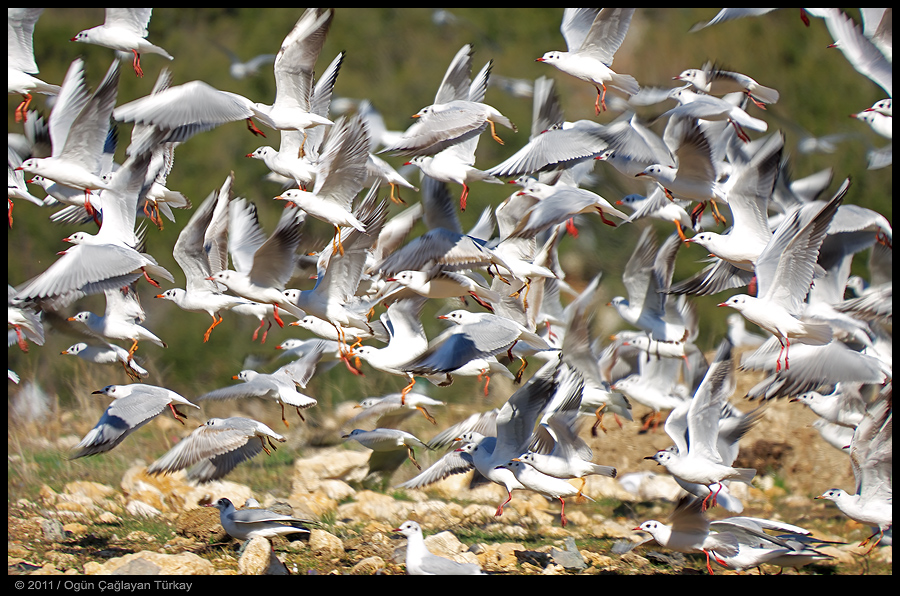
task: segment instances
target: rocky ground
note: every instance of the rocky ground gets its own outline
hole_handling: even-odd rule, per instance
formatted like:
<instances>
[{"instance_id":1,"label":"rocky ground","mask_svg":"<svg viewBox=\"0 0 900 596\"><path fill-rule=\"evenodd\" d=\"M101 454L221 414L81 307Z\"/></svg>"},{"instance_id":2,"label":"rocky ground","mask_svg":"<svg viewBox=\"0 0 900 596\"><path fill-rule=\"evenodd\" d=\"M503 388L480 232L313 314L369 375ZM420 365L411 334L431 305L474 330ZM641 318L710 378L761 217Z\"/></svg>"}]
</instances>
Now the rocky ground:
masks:
<instances>
[{"instance_id":1,"label":"rocky ground","mask_svg":"<svg viewBox=\"0 0 900 596\"><path fill-rule=\"evenodd\" d=\"M499 519L494 514L506 491L493 485L470 489L468 475L455 476L424 491L402 491L389 488L417 473L410 462L404 463L387 483L366 477L369 452L355 444L303 449L303 456L284 464L290 479L276 478L275 488L263 491L247 472L199 487L186 483L182 475L151 477L144 472L150 461L138 457L117 483L64 478L44 482L34 497L17 496L11 488L8 503L8 569L10 574L320 574L402 574L405 539L393 531L407 518L420 521L433 551L479 563L488 572L510 574L665 574L706 573L704 558L667 552L651 542L621 556L616 544L643 536L632 529L646 519L666 520L680 491L663 469L642 458L670 444L662 429L641 433L639 420L620 427L610 418L604 419L607 432L591 438L589 425L583 430L594 451L594 462L617 466L620 479L590 477L584 491L594 502L567 503L568 526L560 527L559 504L537 495L517 492ZM866 557L856 545L868 535L868 529L841 516L832 503L812 499L831 486L853 488L848 456L825 443L811 425L816 417L803 406L784 400L770 404L763 423L743 440L739 465L759 470L752 487L734 487L746 506L743 514L778 519L809 528L820 538L847 543L824 549L833 559L789 573L814 574L892 573L892 547L879 548ZM238 505L253 495L265 506L317 521L310 534L273 538L272 547L258 539L238 555L239 544L225 534L218 522L218 509L201 506L226 496ZM10 467L18 466L28 429L10 426ZM453 423L468 412L451 406L435 414L441 422ZM646 475L630 492L619 482L631 473ZM423 419L410 422L423 437L436 431ZM419 462L426 465L439 454L418 454ZM338 432L320 421L317 434ZM727 512L718 507L709 513L712 518L727 517ZM70 443L79 436L60 433L58 441Z\"/></svg>"}]
</instances>

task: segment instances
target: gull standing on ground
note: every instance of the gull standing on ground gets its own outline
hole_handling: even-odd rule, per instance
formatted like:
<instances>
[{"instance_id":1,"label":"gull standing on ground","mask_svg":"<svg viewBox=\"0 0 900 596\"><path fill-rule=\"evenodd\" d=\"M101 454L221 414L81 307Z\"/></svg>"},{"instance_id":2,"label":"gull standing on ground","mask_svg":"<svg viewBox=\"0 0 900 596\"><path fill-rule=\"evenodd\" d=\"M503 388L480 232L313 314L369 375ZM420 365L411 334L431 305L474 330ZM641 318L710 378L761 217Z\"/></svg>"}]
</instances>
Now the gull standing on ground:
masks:
<instances>
[{"instance_id":1,"label":"gull standing on ground","mask_svg":"<svg viewBox=\"0 0 900 596\"><path fill-rule=\"evenodd\" d=\"M247 541L255 537L269 538L278 535L304 533L308 534L309 530L304 526L316 523L311 521L280 514L264 509L248 509L236 510L232 502L226 498L220 498L214 503L205 506L218 508L220 512L220 522L224 530L231 536L238 539Z\"/></svg>"},{"instance_id":2,"label":"gull standing on ground","mask_svg":"<svg viewBox=\"0 0 900 596\"><path fill-rule=\"evenodd\" d=\"M172 56L162 48L155 45L146 40L148 33L147 29L152 15L152 8L106 8L104 24L80 32L69 41L88 43L105 47L125 53L133 53L133 66L135 74L139 77L143 77L143 71L140 64L140 55L148 53L160 55L170 60L174 60Z\"/></svg>"},{"instance_id":3,"label":"gull standing on ground","mask_svg":"<svg viewBox=\"0 0 900 596\"><path fill-rule=\"evenodd\" d=\"M757 260L755 268L758 289L756 297L740 293L717 305L734 308L748 320L776 336L781 346L776 362L776 372L781 371L781 358L784 354L785 369L789 368L788 355L791 340L813 345L825 345L833 339L831 325L798 318L811 285L820 248L833 218L849 187L848 178L830 201L811 203L795 211L779 227L772 239Z\"/></svg>"},{"instance_id":4,"label":"gull standing on ground","mask_svg":"<svg viewBox=\"0 0 900 596\"><path fill-rule=\"evenodd\" d=\"M549 51L536 60L550 64L564 72L594 85L597 91L595 110L596 114L606 110L605 96L607 89L607 83L612 87L630 96L639 92L640 86L632 76L618 73L611 70L614 55L623 42L631 22L635 8L565 8L561 29L568 51Z\"/></svg>"},{"instance_id":5,"label":"gull standing on ground","mask_svg":"<svg viewBox=\"0 0 900 596\"><path fill-rule=\"evenodd\" d=\"M46 83L33 76L40 73L34 58L33 45L33 33L35 25L44 8L8 8L8 94L19 94L23 96L23 101L15 108L15 122L26 122L28 108L32 100L32 93L40 93L48 95L57 95L60 90L59 86Z\"/></svg>"},{"instance_id":6,"label":"gull standing on ground","mask_svg":"<svg viewBox=\"0 0 900 596\"><path fill-rule=\"evenodd\" d=\"M462 563L431 553L426 546L421 527L417 522L407 521L392 531L402 533L407 539L405 564L408 575L484 575L479 565L472 563Z\"/></svg>"},{"instance_id":7,"label":"gull standing on ground","mask_svg":"<svg viewBox=\"0 0 900 596\"><path fill-rule=\"evenodd\" d=\"M93 455L110 451L132 433L149 422L168 407L179 422L184 423L182 419L187 417L176 409L175 403L200 408L177 393L163 387L143 384L126 385L110 385L92 393L106 395L115 399L104 412L97 424L79 443L70 459Z\"/></svg>"},{"instance_id":8,"label":"gull standing on ground","mask_svg":"<svg viewBox=\"0 0 900 596\"><path fill-rule=\"evenodd\" d=\"M860 548L873 542L866 553L870 553L881 541L885 532L892 528L892 408L891 404L892 386L891 382L867 409L864 419L857 427L851 440L850 459L856 481L856 490L852 495L839 488L833 488L815 498L833 500L843 514L857 522L879 528L861 543ZM879 538L872 542L876 534Z\"/></svg>"},{"instance_id":9,"label":"gull standing on ground","mask_svg":"<svg viewBox=\"0 0 900 596\"><path fill-rule=\"evenodd\" d=\"M188 480L201 483L206 483L223 478L242 462L249 460L263 451L270 455L269 447L276 450L273 440L284 443L287 439L261 422L243 417L231 417L227 418L211 418L179 442L146 469L149 475L170 474L188 468L187 475Z\"/></svg>"},{"instance_id":10,"label":"gull standing on ground","mask_svg":"<svg viewBox=\"0 0 900 596\"><path fill-rule=\"evenodd\" d=\"M711 529L709 521L702 512L701 499L688 495L680 500L669 519L671 526L655 520L646 521L633 530L647 532L661 546L677 552L690 553L702 553L706 555L706 565L708 571L712 576L713 572L710 562L711 555L734 556L739 552L739 543L736 537L729 532L719 532Z\"/></svg>"},{"instance_id":11,"label":"gull standing on ground","mask_svg":"<svg viewBox=\"0 0 900 596\"><path fill-rule=\"evenodd\" d=\"M405 451L409 460L421 471L421 467L416 460L413 447L428 448L428 445L410 433L398 429L386 428L377 428L372 430L354 429L350 433L341 435L344 440L355 440L365 447L374 450L369 465L370 471L381 470L388 461L392 460L391 454Z\"/></svg>"}]
</instances>

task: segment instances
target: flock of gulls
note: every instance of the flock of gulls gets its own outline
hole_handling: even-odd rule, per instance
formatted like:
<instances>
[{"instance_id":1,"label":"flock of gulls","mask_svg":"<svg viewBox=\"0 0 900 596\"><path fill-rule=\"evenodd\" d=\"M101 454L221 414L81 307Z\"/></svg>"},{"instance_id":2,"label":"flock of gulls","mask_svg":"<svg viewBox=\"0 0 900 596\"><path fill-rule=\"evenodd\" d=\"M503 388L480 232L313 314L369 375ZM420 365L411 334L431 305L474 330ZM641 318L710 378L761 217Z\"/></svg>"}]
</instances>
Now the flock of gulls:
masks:
<instances>
[{"instance_id":1,"label":"flock of gulls","mask_svg":"<svg viewBox=\"0 0 900 596\"><path fill-rule=\"evenodd\" d=\"M653 410L643 428L662 426L673 446L646 457L663 467L685 490L669 521L646 520L635 529L669 550L705 554L710 574L714 563L737 571L768 564L797 567L826 558L809 530L784 522L741 516L743 505L728 487L753 481L757 470L734 467L741 437L765 420L765 401L791 397L819 415L822 435L848 454L857 486L821 489L844 515L872 528L868 551L889 541L892 518L892 227L884 215L857 205L849 177L831 194L832 171L793 180L783 132L769 129L766 107L778 103L779 92L750 77L709 63L672 74L672 89L651 89L613 66L636 9L566 8L560 28L565 47L528 58L548 65L547 72L529 86L534 112L529 134L486 101L493 62L476 71L473 44L447 54L446 74L406 131L385 131L367 101L338 114L334 91L345 55L340 52L327 67L319 55L331 27L342 26L335 9L305 9L274 55L260 56L238 76L264 76L271 63L277 90L273 103L220 90L200 80L177 83L163 64L174 57L147 39L152 9L106 9L106 21L71 38L117 51L104 78L91 90L82 58L73 59L62 81L42 82L31 46L42 9L9 9L8 14L8 93L21 95L8 148L9 228L14 229L13 206L25 201L54 210L52 225L68 225L68 249L31 280L9 280L8 321L11 350L43 346L45 327L65 323L85 337L62 353L122 368L132 382L95 390L112 400L99 421L72 451L71 458L103 455L159 415L171 415L181 422L208 401L258 398L276 403L285 427L304 423L304 412L318 404L307 388L318 370L339 366L350 376L393 374L406 383L399 393L365 399L343 438L372 450L371 471L391 470L409 460L420 473L400 486L413 491L468 470L509 492L496 514L520 491L534 491L558 502L564 527L566 500L582 500L586 475L616 476L580 435L586 421L596 437L611 423L633 423L632 402ZM273 325L307 335L278 345L289 362L271 373L243 369L232 384L187 398L161 384L139 363L138 346L166 348L140 304L149 295L208 322L202 342L233 341L219 325L236 314L253 317L263 342ZM232 122L247 126L247 145L266 139L246 156L262 161L284 188L275 198L283 209L276 228L267 234L227 165L206 199L194 206L165 182L194 137ZM192 482L209 483L287 439L264 423L243 417L210 418L149 466L148 474L186 473ZM891 9L861 9L862 25L838 9L804 9L809 26L825 26L862 81L881 88L887 97L853 116L891 140ZM622 275L627 295L609 300L627 329L607 339L596 332L602 280L599 273L576 291L563 268L557 247L596 219L606 234L640 237ZM497 374L510 378L514 390L505 402L423 440L400 428L416 412L437 426L442 401L414 390L424 382L439 398L459 375L489 380ZM304 521L257 508L238 509L224 497L215 502L227 533L241 539L307 530ZM409 520L395 530L408 538L407 571L412 574L481 574L477 565L461 565L427 552L419 524ZM691 299L714 294L733 314L711 362L695 345L703 318ZM555 82L569 76L597 91L587 119L566 121ZM509 198L485 210L475 227L464 232L458 214L483 184L515 183ZM176 214L186 221L171 251L181 271L170 272L145 250L145 240ZM646 182L646 194L605 198L588 188L595 169ZM710 254L707 266L689 279L673 279L678 250L694 243ZM738 368L766 373L747 395L763 406L744 413L731 402ZM151 93L126 104L116 100L121 77L143 76L162 63ZM520 144L513 156L490 168L475 168L476 146L484 143ZM428 301L454 305L441 315L447 330L428 338L421 316ZM333 237L311 250L302 232L312 217L332 227ZM75 312L79 298L105 294L105 313ZM114 163L116 132L133 126L123 163ZM850 276L851 259L868 250L870 278ZM629 106L666 105L653 122L642 120ZM749 9L727 9L701 28L748 15ZM890 145L869 158L871 168L890 166ZM415 450L446 452L426 468L416 459ZM658 239L651 218L672 226L670 236ZM301 273L314 271L315 286L297 290ZM46 112L35 110L35 94L48 95ZM372 431L353 426L373 417L380 422ZM726 510L734 516L710 520L713 509ZM403 176L387 160L410 167ZM410 238L420 221L427 230Z\"/></svg>"}]
</instances>

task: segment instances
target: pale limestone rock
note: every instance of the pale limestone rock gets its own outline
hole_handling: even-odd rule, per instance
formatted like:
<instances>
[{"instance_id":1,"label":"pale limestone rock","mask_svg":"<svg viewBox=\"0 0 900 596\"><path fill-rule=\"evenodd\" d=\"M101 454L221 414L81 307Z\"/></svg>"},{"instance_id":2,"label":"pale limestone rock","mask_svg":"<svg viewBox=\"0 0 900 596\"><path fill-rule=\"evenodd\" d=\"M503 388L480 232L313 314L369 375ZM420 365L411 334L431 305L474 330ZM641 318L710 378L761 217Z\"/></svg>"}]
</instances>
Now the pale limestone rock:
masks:
<instances>
[{"instance_id":1,"label":"pale limestone rock","mask_svg":"<svg viewBox=\"0 0 900 596\"><path fill-rule=\"evenodd\" d=\"M95 562L90 562L84 565L84 571L86 575L112 575L122 568L128 566L132 568L137 565L148 570L154 566L159 569L158 574L163 575L208 575L214 573L215 569L212 563L193 553L187 552L176 555L169 555L148 551L142 551L121 557L110 559L102 564Z\"/></svg>"},{"instance_id":2,"label":"pale limestone rock","mask_svg":"<svg viewBox=\"0 0 900 596\"><path fill-rule=\"evenodd\" d=\"M326 531L318 529L311 530L308 546L311 552L316 556L341 557L344 552L343 542L336 536Z\"/></svg>"},{"instance_id":3,"label":"pale limestone rock","mask_svg":"<svg viewBox=\"0 0 900 596\"><path fill-rule=\"evenodd\" d=\"M286 567L276 556L269 541L263 537L255 537L247 544L241 557L238 562L238 570L241 575L289 575Z\"/></svg>"},{"instance_id":4,"label":"pale limestone rock","mask_svg":"<svg viewBox=\"0 0 900 596\"><path fill-rule=\"evenodd\" d=\"M361 560L351 568L350 573L354 575L371 575L386 567L386 562L380 557L376 556L372 556Z\"/></svg>"}]
</instances>

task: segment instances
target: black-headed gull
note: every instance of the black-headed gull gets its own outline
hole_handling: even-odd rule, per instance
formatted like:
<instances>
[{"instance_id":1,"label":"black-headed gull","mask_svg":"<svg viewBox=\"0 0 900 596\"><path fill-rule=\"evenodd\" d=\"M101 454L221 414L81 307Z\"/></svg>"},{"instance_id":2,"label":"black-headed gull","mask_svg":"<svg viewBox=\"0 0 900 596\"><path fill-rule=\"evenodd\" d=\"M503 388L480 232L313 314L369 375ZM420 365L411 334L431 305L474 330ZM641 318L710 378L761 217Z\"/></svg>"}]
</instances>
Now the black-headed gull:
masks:
<instances>
[{"instance_id":1,"label":"black-headed gull","mask_svg":"<svg viewBox=\"0 0 900 596\"><path fill-rule=\"evenodd\" d=\"M310 112L310 95L312 91L315 63L321 50L334 15L334 9L311 8L306 10L283 41L275 62L276 98L272 105L259 103L237 94L219 90L199 80L172 87L160 93L144 97L116 107L114 118L120 121L153 124L170 132L167 141L184 141L192 135L227 122L246 120L252 133L265 136L252 122L253 117L275 130L301 130L318 125L330 125L331 121Z\"/></svg>"},{"instance_id":2,"label":"black-headed gull","mask_svg":"<svg viewBox=\"0 0 900 596\"><path fill-rule=\"evenodd\" d=\"M662 114L661 117L695 118L702 121L726 121L733 125L739 138L748 143L750 139L744 130L745 128L765 133L768 127L767 123L746 113L741 107L725 99L702 93L697 93L688 86L671 90L669 97L679 102L679 105Z\"/></svg>"},{"instance_id":3,"label":"black-headed gull","mask_svg":"<svg viewBox=\"0 0 900 596\"><path fill-rule=\"evenodd\" d=\"M119 75L118 62L113 62L100 85L89 96L84 82L84 63L79 57L70 65L51 114L50 127L52 154L48 157L32 157L25 160L19 168L34 175L39 175L58 183L85 191L87 196L91 191L110 188L101 175L101 159L110 126L110 118L117 98Z\"/></svg>"},{"instance_id":4,"label":"black-headed gull","mask_svg":"<svg viewBox=\"0 0 900 596\"><path fill-rule=\"evenodd\" d=\"M495 108L483 102L493 61L488 62L470 82L473 48L471 44L466 44L457 52L447 70L432 104L421 109L414 116L417 120L392 144L382 150L404 155L417 156L435 155L451 146L477 137L490 126L493 139L502 144L502 140L495 133L495 123L500 124L515 131L517 127Z\"/></svg>"},{"instance_id":5,"label":"black-headed gull","mask_svg":"<svg viewBox=\"0 0 900 596\"><path fill-rule=\"evenodd\" d=\"M116 345L107 343L101 344L90 344L86 342L79 342L70 346L61 352L61 355L67 355L76 356L88 362L100 364L114 364L119 363L124 366L127 374L135 381L148 376L149 372L138 364L133 358L129 358L128 351Z\"/></svg>"},{"instance_id":6,"label":"black-headed gull","mask_svg":"<svg viewBox=\"0 0 900 596\"><path fill-rule=\"evenodd\" d=\"M761 85L752 78L741 73L721 69L714 64L707 62L699 69L687 69L672 79L689 83L699 91L709 94L719 96L737 92L744 92L758 106L764 108L764 104L775 104L779 98L779 92L774 89Z\"/></svg>"},{"instance_id":7,"label":"black-headed gull","mask_svg":"<svg viewBox=\"0 0 900 596\"><path fill-rule=\"evenodd\" d=\"M205 312L211 316L213 321L204 334L204 342L208 341L211 333L223 320L220 311L229 309L239 304L250 304L250 301L220 292L219 285L209 279L212 274L227 268L227 238L228 204L231 199L233 174L228 177L219 190L213 191L199 207L179 234L173 249L173 256L185 274L185 288L173 288L155 296L173 302L181 309L192 312Z\"/></svg>"},{"instance_id":8,"label":"black-headed gull","mask_svg":"<svg viewBox=\"0 0 900 596\"><path fill-rule=\"evenodd\" d=\"M89 333L104 340L130 340L132 344L127 352L130 360L138 348L139 341L148 341L166 349L167 344L153 333L141 325L145 318L145 314L140 304L138 294L135 287L131 285L105 291L106 305L104 315L97 315L89 311L82 311L67 319L71 321L76 321L86 326Z\"/></svg>"},{"instance_id":9,"label":"black-headed gull","mask_svg":"<svg viewBox=\"0 0 900 596\"><path fill-rule=\"evenodd\" d=\"M33 45L33 34L35 25L44 8L8 8L8 94L17 93L23 95L23 100L15 109L15 122L27 121L28 108L32 99L32 93L40 93L48 95L57 95L61 87L44 82L33 75L40 73L34 58Z\"/></svg>"},{"instance_id":10,"label":"black-headed gull","mask_svg":"<svg viewBox=\"0 0 900 596\"><path fill-rule=\"evenodd\" d=\"M368 138L363 121L357 115L349 118L341 118L331 127L322 147L322 152L317 163L315 181L312 191L290 188L275 198L294 204L310 215L332 225L335 231L336 248L342 251L340 227L352 227L361 232L366 232L365 227L352 212L352 202L367 180Z\"/></svg>"},{"instance_id":11,"label":"black-headed gull","mask_svg":"<svg viewBox=\"0 0 900 596\"><path fill-rule=\"evenodd\" d=\"M892 410L891 405L892 383L888 385L867 409L864 419L856 428L850 446L850 459L856 482L856 489L852 495L840 488L833 488L815 498L833 500L843 514L858 522L879 528L861 543L860 548L872 542L867 554L881 542L885 532L892 527ZM878 535L878 540L871 541Z\"/></svg>"},{"instance_id":12,"label":"black-headed gull","mask_svg":"<svg viewBox=\"0 0 900 596\"><path fill-rule=\"evenodd\" d=\"M107 452L114 448L132 433L169 408L176 419L183 424L183 419L187 417L176 409L176 403L200 408L175 392L163 387L138 383L127 385L110 385L92 393L106 395L115 399L104 412L97 424L76 446L71 459Z\"/></svg>"},{"instance_id":13,"label":"black-headed gull","mask_svg":"<svg viewBox=\"0 0 900 596\"><path fill-rule=\"evenodd\" d=\"M609 302L626 322L648 333L653 341L677 342L685 340L689 333L682 318L671 311L665 291L670 286L675 256L681 241L677 234L672 234L658 250L652 227L647 227L643 231L635 248L625 267L623 278L628 296L616 296Z\"/></svg>"},{"instance_id":14,"label":"black-headed gull","mask_svg":"<svg viewBox=\"0 0 900 596\"><path fill-rule=\"evenodd\" d=\"M319 158L322 143L325 137L325 127L315 126L301 131L284 129L280 131L280 144L277 150L270 146L262 146L245 156L262 161L272 172L294 182L301 188L305 188L313 183L316 177L316 163ZM309 101L311 112L323 118L328 118L331 104L334 85L344 58L345 53L341 52L332 61L316 83Z\"/></svg>"},{"instance_id":15,"label":"black-headed gull","mask_svg":"<svg viewBox=\"0 0 900 596\"><path fill-rule=\"evenodd\" d=\"M511 494L513 490L524 488L526 490L536 492L546 497L558 499L561 504L561 524L564 528L569 523L565 515L565 498L577 496L590 499L571 483L564 479L555 477L544 473L538 470L529 463L514 460L498 466L498 469L504 469L513 473L515 480L520 486L507 483L506 488Z\"/></svg>"},{"instance_id":16,"label":"black-headed gull","mask_svg":"<svg viewBox=\"0 0 900 596\"><path fill-rule=\"evenodd\" d=\"M695 120L676 118L670 120L667 130L672 127L672 144L677 145L673 150L677 166L662 163L649 165L635 177L645 176L657 182L663 189L668 198L694 201L698 203L691 212L692 222L696 225L704 208L709 201L716 210L716 201L725 202L725 193L720 182L721 150L713 142ZM725 219L717 215L717 220Z\"/></svg>"},{"instance_id":17,"label":"black-headed gull","mask_svg":"<svg viewBox=\"0 0 900 596\"><path fill-rule=\"evenodd\" d=\"M583 491L587 475L600 475L615 478L618 473L615 467L592 463L593 452L585 441L578 436L577 412L568 412L555 411L535 432L536 443L525 453L512 460L527 463L540 472L556 478L567 479L582 479L580 490Z\"/></svg>"},{"instance_id":18,"label":"black-headed gull","mask_svg":"<svg viewBox=\"0 0 900 596\"><path fill-rule=\"evenodd\" d=\"M566 8L562 20L561 31L566 43L568 51L549 51L537 60L554 66L563 72L590 83L597 89L597 99L595 103L596 114L606 110L605 96L608 85L631 96L639 92L640 86L632 76L614 72L611 68L614 55L624 41L635 9L631 8Z\"/></svg>"},{"instance_id":19,"label":"black-headed gull","mask_svg":"<svg viewBox=\"0 0 900 596\"><path fill-rule=\"evenodd\" d=\"M373 451L372 457L375 461L370 460L369 468L371 472L381 468L384 462L378 459L388 457L390 453L404 452L410 461L421 471L421 466L416 460L413 447L428 448L427 444L408 432L402 430L389 428L377 428L372 430L355 429L341 437L345 440L354 440Z\"/></svg>"},{"instance_id":20,"label":"black-headed gull","mask_svg":"<svg viewBox=\"0 0 900 596\"><path fill-rule=\"evenodd\" d=\"M417 410L422 413L429 422L436 424L434 417L429 413L426 407L447 405L446 403L415 392L410 392L403 396L399 393L394 393L381 397L371 397L364 399L355 407L362 408L362 412L348 421L347 425L352 425L363 419L375 416L379 417L378 426L384 428L394 428Z\"/></svg>"},{"instance_id":21,"label":"black-headed gull","mask_svg":"<svg viewBox=\"0 0 900 596\"><path fill-rule=\"evenodd\" d=\"M393 531L402 533L407 539L405 564L408 575L484 575L479 565L472 563L462 563L431 553L426 546L421 527L416 521L406 521Z\"/></svg>"},{"instance_id":22,"label":"black-headed gull","mask_svg":"<svg viewBox=\"0 0 900 596\"><path fill-rule=\"evenodd\" d=\"M720 453L719 446L720 420L724 406L734 389L734 380L731 374L731 344L725 340L720 344L715 360L691 400L683 423L678 424L677 433L673 428L670 436L676 443L677 450L659 450L655 455L646 457L666 467L669 473L689 483L705 485L710 491L701 502L701 510L716 505L716 495L711 487L718 483L720 491L722 480L736 480L750 484L756 473L756 469L732 467L734 458Z\"/></svg>"},{"instance_id":23,"label":"black-headed gull","mask_svg":"<svg viewBox=\"0 0 900 596\"><path fill-rule=\"evenodd\" d=\"M133 67L135 74L139 77L143 77L143 71L140 64L140 55L150 53L162 56L170 60L174 60L172 56L162 48L147 41L148 32L147 28L152 15L152 8L106 8L104 24L80 32L69 41L88 43L105 47L122 52L133 54Z\"/></svg>"},{"instance_id":24,"label":"black-headed gull","mask_svg":"<svg viewBox=\"0 0 900 596\"><path fill-rule=\"evenodd\" d=\"M223 400L259 397L272 399L281 406L282 418L285 426L290 426L284 416L284 404L295 407L300 418L305 421L300 411L317 405L317 400L297 391L297 383L291 372L293 362L269 374L246 369L231 378L242 381L242 383L217 389L197 397L198 401L205 400ZM308 370L304 364L304 370Z\"/></svg>"},{"instance_id":25,"label":"black-headed gull","mask_svg":"<svg viewBox=\"0 0 900 596\"><path fill-rule=\"evenodd\" d=\"M502 515L504 506L512 500L512 490L525 488L509 469L500 467L527 450L536 424L542 412L553 398L559 385L559 360L546 364L506 401L501 409L478 415L452 427L453 432L441 435L449 437L449 441L462 442L462 446L444 456L416 477L400 485L399 488L420 488L452 475L475 469L487 479L506 488L509 496L497 509L496 516ZM437 436L430 444L436 445Z\"/></svg>"},{"instance_id":26,"label":"black-headed gull","mask_svg":"<svg viewBox=\"0 0 900 596\"><path fill-rule=\"evenodd\" d=\"M220 514L220 522L224 530L231 536L240 540L249 540L256 537L268 538L279 535L289 534L310 533L306 526L315 523L314 522L276 513L265 509L245 509L237 510L228 498L220 498L214 503L206 506L219 508Z\"/></svg>"},{"instance_id":27,"label":"black-headed gull","mask_svg":"<svg viewBox=\"0 0 900 596\"><path fill-rule=\"evenodd\" d=\"M833 333L830 325L813 321L805 321L797 317L811 285L820 248L833 218L849 187L848 178L830 201L812 203L795 211L781 224L770 242L760 255L755 266L758 289L757 295L738 294L717 305L733 308L749 320L777 337L782 347L776 360L776 373L780 370L782 353L788 369L788 351L792 340L814 345L824 345L831 341Z\"/></svg>"},{"instance_id":28,"label":"black-headed gull","mask_svg":"<svg viewBox=\"0 0 900 596\"><path fill-rule=\"evenodd\" d=\"M827 27L834 41L831 47L837 47L856 71L865 76L892 96L892 62L872 40L865 35L861 27L847 14L838 8L831 7L821 9Z\"/></svg>"},{"instance_id":29,"label":"black-headed gull","mask_svg":"<svg viewBox=\"0 0 900 596\"><path fill-rule=\"evenodd\" d=\"M232 255L232 261L237 270L223 270L213 273L208 279L222 284L232 293L251 301L274 305L274 319L282 328L284 324L278 313L278 308L283 309L299 319L306 315L281 293L293 275L295 265L295 255L301 240L300 230L305 220L305 212L295 207L284 208L277 227L267 240L259 228L255 205L242 199L234 199L229 208L229 251ZM232 235L240 239L240 244L232 244Z\"/></svg>"},{"instance_id":30,"label":"black-headed gull","mask_svg":"<svg viewBox=\"0 0 900 596\"><path fill-rule=\"evenodd\" d=\"M739 552L739 543L736 537L729 532L719 532L711 529L709 521L702 512L700 499L689 495L682 498L669 518L670 524L665 524L656 520L645 521L633 530L647 532L661 546L677 552L705 554L707 559L706 565L709 573L713 574L709 557L718 555L733 556Z\"/></svg>"},{"instance_id":31,"label":"black-headed gull","mask_svg":"<svg viewBox=\"0 0 900 596\"><path fill-rule=\"evenodd\" d=\"M230 417L228 418L212 418L174 445L169 451L154 462L147 469L148 474L170 474L188 468L187 475L188 480L204 483L212 482L225 476L241 463L249 460L263 451L269 454L269 448L276 449L273 440L284 443L287 439L261 422L243 417Z\"/></svg>"},{"instance_id":32,"label":"black-headed gull","mask_svg":"<svg viewBox=\"0 0 900 596\"><path fill-rule=\"evenodd\" d=\"M421 296L416 296L405 298L393 302L382 316L386 319L385 326L388 330L390 337L387 345L381 348L365 345L355 347L352 354L364 361L374 368L383 372L405 377L409 382L400 393L403 397L412 389L416 382L412 373L406 369L405 364L428 350L428 340L421 321L421 313L427 299Z\"/></svg>"}]
</instances>

